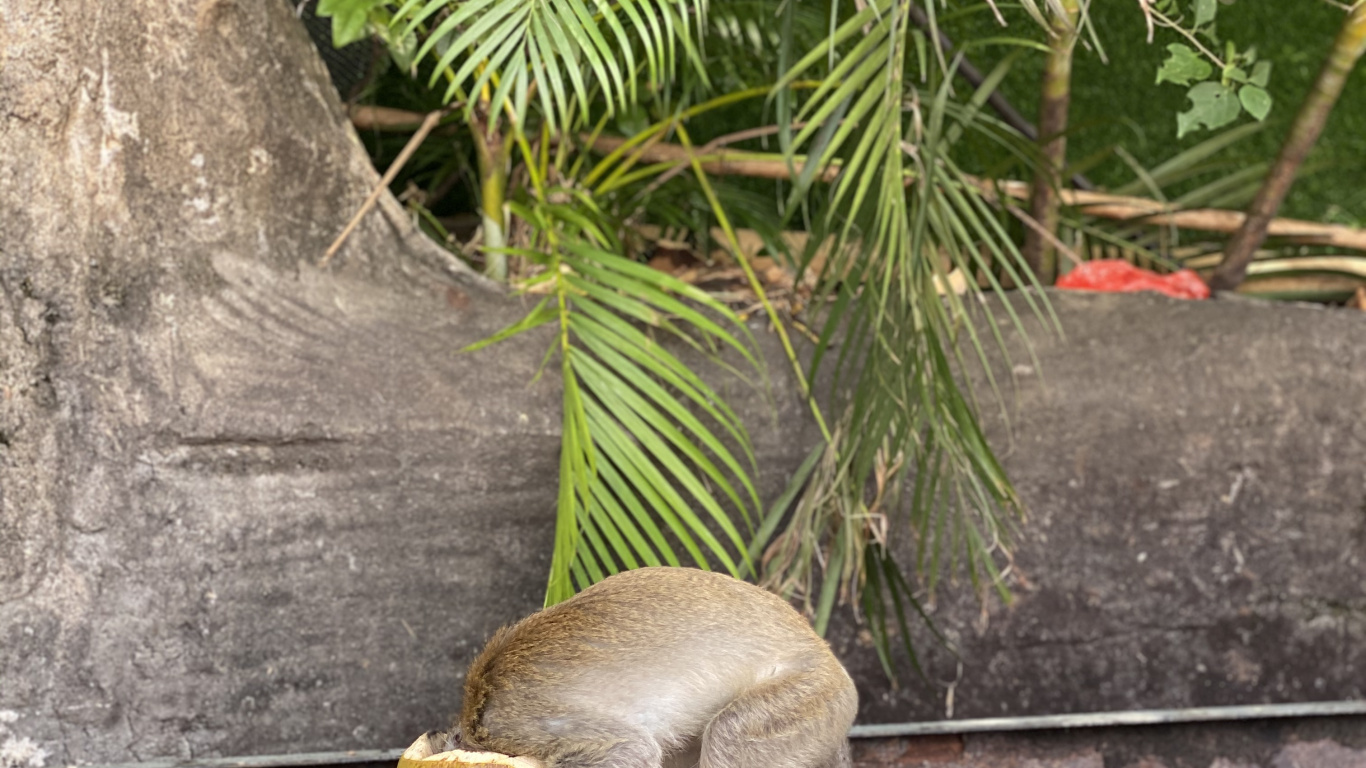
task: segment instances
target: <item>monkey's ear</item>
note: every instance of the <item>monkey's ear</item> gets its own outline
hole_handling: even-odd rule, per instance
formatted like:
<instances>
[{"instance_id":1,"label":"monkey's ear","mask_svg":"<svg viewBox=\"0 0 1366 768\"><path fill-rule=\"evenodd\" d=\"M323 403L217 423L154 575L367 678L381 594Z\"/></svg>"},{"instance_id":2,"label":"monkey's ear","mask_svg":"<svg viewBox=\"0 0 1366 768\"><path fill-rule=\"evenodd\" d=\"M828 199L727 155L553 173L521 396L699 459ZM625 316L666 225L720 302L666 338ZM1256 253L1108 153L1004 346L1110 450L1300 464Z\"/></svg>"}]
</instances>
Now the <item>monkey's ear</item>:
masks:
<instances>
[{"instance_id":1,"label":"monkey's ear","mask_svg":"<svg viewBox=\"0 0 1366 768\"><path fill-rule=\"evenodd\" d=\"M544 764L535 758L520 756L510 756L494 752L446 749L451 743L455 732L429 731L418 738L401 756L397 768L488 768L495 765L504 768L544 768Z\"/></svg>"},{"instance_id":2,"label":"monkey's ear","mask_svg":"<svg viewBox=\"0 0 1366 768\"><path fill-rule=\"evenodd\" d=\"M431 730L418 739L426 738L432 754L443 752L459 748L462 743L461 734L458 723L446 731ZM411 750L417 746L417 741L408 749Z\"/></svg>"},{"instance_id":3,"label":"monkey's ear","mask_svg":"<svg viewBox=\"0 0 1366 768\"><path fill-rule=\"evenodd\" d=\"M421 761L437 753L449 749L450 737L455 733L454 729L449 733L441 731L433 730L425 733L417 738L403 753L399 760L408 760Z\"/></svg>"}]
</instances>

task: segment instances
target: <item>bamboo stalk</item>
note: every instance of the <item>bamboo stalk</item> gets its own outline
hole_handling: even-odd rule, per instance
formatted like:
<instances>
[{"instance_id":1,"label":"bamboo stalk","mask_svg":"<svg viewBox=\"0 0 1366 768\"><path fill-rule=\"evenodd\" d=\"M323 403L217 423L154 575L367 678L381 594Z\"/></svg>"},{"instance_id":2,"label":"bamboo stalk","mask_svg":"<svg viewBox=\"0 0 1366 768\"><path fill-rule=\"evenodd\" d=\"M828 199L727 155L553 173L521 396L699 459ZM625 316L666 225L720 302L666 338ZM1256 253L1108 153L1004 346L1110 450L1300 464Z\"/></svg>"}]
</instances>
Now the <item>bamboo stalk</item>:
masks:
<instances>
[{"instance_id":1,"label":"bamboo stalk","mask_svg":"<svg viewBox=\"0 0 1366 768\"><path fill-rule=\"evenodd\" d=\"M1332 49L1314 85L1300 109L1276 161L1249 207L1248 214L1226 246L1224 259L1211 276L1210 287L1216 291L1233 289L1242 281L1255 252L1267 235L1269 226L1293 183L1297 171L1316 142L1351 71L1366 49L1366 2L1357 2L1347 16Z\"/></svg>"},{"instance_id":2,"label":"bamboo stalk","mask_svg":"<svg viewBox=\"0 0 1366 768\"><path fill-rule=\"evenodd\" d=\"M1056 234L1060 217L1062 175L1066 162L1066 134L1068 123L1073 50L1078 37L1080 20L1079 0L1062 0L1055 7L1052 3L1050 51L1046 61L1041 88L1038 139L1042 161L1036 170L1030 202L1030 216L1040 226L1027 228L1022 256L1042 284L1053 284L1057 270Z\"/></svg>"},{"instance_id":3,"label":"bamboo stalk","mask_svg":"<svg viewBox=\"0 0 1366 768\"><path fill-rule=\"evenodd\" d=\"M504 210L511 158L512 137L504 135L495 127L497 123L477 111L470 126L475 146L480 185L480 207L483 251L485 258L484 275L501 283L507 280L507 254L501 250L507 245L507 216Z\"/></svg>"}]
</instances>

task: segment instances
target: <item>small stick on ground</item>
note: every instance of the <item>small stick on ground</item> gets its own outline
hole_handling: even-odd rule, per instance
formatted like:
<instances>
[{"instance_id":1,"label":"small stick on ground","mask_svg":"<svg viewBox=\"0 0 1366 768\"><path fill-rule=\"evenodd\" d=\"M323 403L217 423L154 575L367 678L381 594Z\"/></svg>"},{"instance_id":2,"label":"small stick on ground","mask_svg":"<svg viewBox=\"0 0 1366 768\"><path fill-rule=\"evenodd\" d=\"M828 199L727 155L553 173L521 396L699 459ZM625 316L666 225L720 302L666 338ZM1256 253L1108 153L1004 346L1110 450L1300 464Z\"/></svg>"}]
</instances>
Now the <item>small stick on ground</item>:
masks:
<instances>
[{"instance_id":1,"label":"small stick on ground","mask_svg":"<svg viewBox=\"0 0 1366 768\"><path fill-rule=\"evenodd\" d=\"M350 221L320 259L317 266L325 267L339 250L364 217L374 206L382 193L441 119L452 108L448 107L427 114L421 125L409 140L397 158L389 167Z\"/></svg>"}]
</instances>

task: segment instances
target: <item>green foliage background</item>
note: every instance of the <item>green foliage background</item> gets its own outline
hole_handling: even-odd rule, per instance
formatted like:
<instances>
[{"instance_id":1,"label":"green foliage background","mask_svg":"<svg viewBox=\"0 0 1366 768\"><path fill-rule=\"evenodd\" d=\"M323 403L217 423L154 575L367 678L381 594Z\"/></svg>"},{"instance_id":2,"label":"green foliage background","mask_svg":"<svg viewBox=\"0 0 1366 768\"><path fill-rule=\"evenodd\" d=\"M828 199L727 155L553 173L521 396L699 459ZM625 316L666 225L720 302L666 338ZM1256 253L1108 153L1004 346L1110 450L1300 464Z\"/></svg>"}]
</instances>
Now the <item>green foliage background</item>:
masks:
<instances>
[{"instance_id":1,"label":"green foliage background","mask_svg":"<svg viewBox=\"0 0 1366 768\"><path fill-rule=\"evenodd\" d=\"M1154 85L1154 74L1166 56L1166 44L1180 41L1176 34L1159 30L1149 46L1143 16L1133 0L1112 0L1091 4L1090 14L1110 63L1102 62L1094 51L1079 49L1074 61L1069 156L1074 163L1117 144L1125 147L1146 169L1209 138L1205 130L1176 141L1175 114L1186 108L1183 89L1168 84ZM1243 46L1256 45L1260 57L1274 62L1270 86L1275 105L1262 132L1235 145L1223 155L1232 171L1253 163L1272 161L1341 24L1343 11L1319 0L1243 0L1219 10L1219 33ZM1353 74L1309 162L1314 166L1300 178L1282 210L1282 216L1366 226L1366 74ZM1043 56L1023 56L1007 77L1001 89L1026 116L1035 119ZM944 28L957 43L1001 31L989 17L979 14L947 21ZM1100 186L1115 187L1133 180L1132 172L1121 162L1111 160L1086 172ZM970 50L970 57L986 71L1009 52L1008 48ZM1006 9L1010 34L1038 34L1022 12Z\"/></svg>"},{"instance_id":2,"label":"green foliage background","mask_svg":"<svg viewBox=\"0 0 1366 768\"><path fill-rule=\"evenodd\" d=\"M1027 113L1034 113L1042 70L1042 15L1017 9L1003 32L983 5L954 6L944 27L991 76L981 92L947 78L947 57L928 51L903 0L874 0L862 7L836 3L834 18L811 12L821 4L739 0L713 5L706 45L695 45L675 0L598 1L601 22L579 0L408 0L383 27L400 39L416 38L417 83L392 67L370 91L389 105L426 112L449 100L463 101L396 184L443 190L446 212L413 195L413 210L444 239L440 215L467 212L476 176L483 179L484 256L517 256L530 266L520 286L547 296L525 319L490 341L548 322L560 329L546 360L558 359L565 384L565 428L555 557L546 599L552 603L620 568L675 560L666 531L699 563L754 577L806 603L822 629L837 598L861 600L889 673L889 605L912 655L905 619L920 587L932 594L941 574L964 569L979 595L1003 586L1000 561L1020 502L977 424L978 396L959 375L973 358L983 362L992 396L1001 396L984 351L1001 340L990 313L979 327L966 299L937 290L951 268L989 280L992 292L1030 282L1015 244L1019 230L968 174L1028 179L1040 154L981 110L1001 55L1011 54L1005 92ZM825 439L768 515L748 476L755 469L741 423L697 377L656 344L655 334L673 335L698 347L747 349L743 323L730 308L637 262L623 223L632 219L679 226L705 237L714 222L738 252L734 226L753 226L772 243L777 230L797 226L813 234L803 263L827 234L835 236L809 303L819 339L808 367L794 350L746 259L739 260L804 388L832 363L836 381L830 403L809 402ZM1139 174L1212 137L1207 131L1175 138L1187 89L1153 82L1174 33L1161 30L1150 46L1139 7L1124 1L1090 6L1108 60L1083 49L1075 60L1070 158L1100 184L1119 188ZM1162 191L1172 195L1271 161L1335 35L1342 11L1310 0L1294 0L1295 24L1248 0L1220 13L1220 35L1272 62L1273 114L1266 129L1196 177ZM1329 127L1323 148L1287 214L1354 223L1366 215L1361 180L1366 151L1366 99L1358 77ZM812 186L807 172L790 184L708 176L692 149L739 128L754 150L815 158L844 168L832 184ZM620 82L634 55L615 13L675 19L671 40L641 38L649 79L639 88ZM905 582L887 544L889 526L905 527L916 544L916 586ZM644 146L673 141L692 158L636 165ZM561 128L570 137L589 131L625 142L608 154L582 150L592 139L551 140ZM372 135L378 162L383 165L403 137ZM503 239L505 211L526 228L520 240ZM734 455L711 430L722 426L741 450ZM332 5L388 6L378 0L331 0ZM1030 311L1045 318L1048 308L1024 292ZM774 529L801 487L786 527ZM700 408L714 424L698 423L687 408ZM508 165L525 173L508 186ZM582 87L589 72L601 91Z\"/></svg>"}]
</instances>

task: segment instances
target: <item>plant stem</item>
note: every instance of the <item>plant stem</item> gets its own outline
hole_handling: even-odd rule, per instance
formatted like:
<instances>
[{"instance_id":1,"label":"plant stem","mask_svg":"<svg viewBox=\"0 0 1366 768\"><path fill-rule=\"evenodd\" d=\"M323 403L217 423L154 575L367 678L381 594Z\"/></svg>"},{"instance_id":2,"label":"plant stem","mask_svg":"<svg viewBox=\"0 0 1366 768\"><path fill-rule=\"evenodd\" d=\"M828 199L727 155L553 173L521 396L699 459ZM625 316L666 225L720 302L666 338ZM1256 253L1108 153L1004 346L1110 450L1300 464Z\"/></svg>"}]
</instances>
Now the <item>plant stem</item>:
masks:
<instances>
[{"instance_id":1,"label":"plant stem","mask_svg":"<svg viewBox=\"0 0 1366 768\"><path fill-rule=\"evenodd\" d=\"M770 301L749 260L744 254L734 230L701 165L694 153L694 148L688 134L680 122L676 127L682 145L691 158L691 163L703 192L712 208L731 248L746 277L751 289L760 301L776 333L793 368L797 382L827 445L832 442L832 435L803 370L800 359L795 351L783 321Z\"/></svg>"},{"instance_id":2,"label":"plant stem","mask_svg":"<svg viewBox=\"0 0 1366 768\"><path fill-rule=\"evenodd\" d=\"M1022 255L1041 283L1051 285L1056 276L1056 252L1050 238L1043 233L1056 237L1059 218L1059 192L1066 160L1066 134L1070 101L1070 86L1073 50L1079 35L1080 9L1079 0L1061 0L1060 4L1063 14L1051 16L1052 37L1042 82L1038 132L1041 154L1041 163L1035 175L1031 205L1031 215L1041 226L1042 231L1028 230Z\"/></svg>"},{"instance_id":3,"label":"plant stem","mask_svg":"<svg viewBox=\"0 0 1366 768\"><path fill-rule=\"evenodd\" d=\"M1244 222L1227 244L1223 259L1211 277L1210 286L1214 291L1233 290L1243 281L1248 266L1266 236L1268 225L1275 216L1294 181L1297 171L1316 142L1351 70L1366 50L1366 3L1358 3L1349 12L1320 74L1298 113L1276 161L1250 205Z\"/></svg>"},{"instance_id":4,"label":"plant stem","mask_svg":"<svg viewBox=\"0 0 1366 768\"><path fill-rule=\"evenodd\" d=\"M477 110L469 125L475 143L480 179L480 207L485 259L485 275L494 280L505 281L507 277L507 256L499 250L507 246L505 213L504 209L512 144L509 136L505 139L492 121L479 115Z\"/></svg>"}]
</instances>

